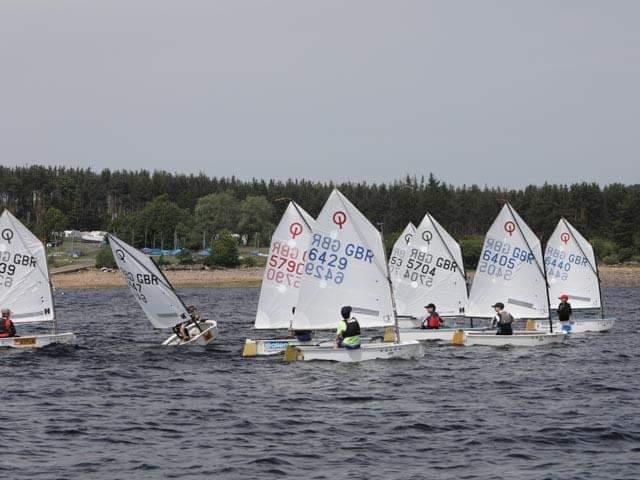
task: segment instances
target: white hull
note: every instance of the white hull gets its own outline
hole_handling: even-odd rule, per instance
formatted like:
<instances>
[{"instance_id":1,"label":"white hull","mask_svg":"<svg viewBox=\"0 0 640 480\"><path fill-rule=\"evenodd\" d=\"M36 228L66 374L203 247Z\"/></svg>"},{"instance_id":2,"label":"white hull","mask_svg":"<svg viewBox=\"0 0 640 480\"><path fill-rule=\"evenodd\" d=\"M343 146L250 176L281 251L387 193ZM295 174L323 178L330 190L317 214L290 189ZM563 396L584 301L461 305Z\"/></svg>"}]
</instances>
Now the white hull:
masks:
<instances>
[{"instance_id":1,"label":"white hull","mask_svg":"<svg viewBox=\"0 0 640 480\"><path fill-rule=\"evenodd\" d=\"M400 338L404 341L438 341L451 342L455 333L460 330L457 328L423 329L417 328L400 328ZM477 329L470 329L466 331L474 331L483 332L490 331L495 332L495 330L489 330L482 328Z\"/></svg>"},{"instance_id":2,"label":"white hull","mask_svg":"<svg viewBox=\"0 0 640 480\"><path fill-rule=\"evenodd\" d=\"M190 325L189 330L190 340L185 342L174 334L162 343L162 345L173 346L184 346L193 345L204 346L216 340L219 335L217 324L217 322L213 320L208 320L200 323L201 326L207 326L200 331L196 325Z\"/></svg>"},{"instance_id":3,"label":"white hull","mask_svg":"<svg viewBox=\"0 0 640 480\"><path fill-rule=\"evenodd\" d=\"M0 338L0 348L41 348L53 344L67 344L72 345L76 343L76 337L74 333L69 332L69 333L20 336L4 338Z\"/></svg>"},{"instance_id":4,"label":"white hull","mask_svg":"<svg viewBox=\"0 0 640 480\"><path fill-rule=\"evenodd\" d=\"M297 346L318 346L326 344L331 345L334 343L329 340L313 340L306 342L301 342L294 338L276 338L272 339L262 339L256 340L250 339L246 339L244 348L242 353L243 357L270 356L280 355L284 353L289 346L299 347Z\"/></svg>"},{"instance_id":5,"label":"white hull","mask_svg":"<svg viewBox=\"0 0 640 480\"><path fill-rule=\"evenodd\" d=\"M512 335L497 335L494 333L483 333L468 331L461 331L462 340L458 337L454 338L454 345L475 346L484 346L501 347L505 346L522 347L527 347L540 346L564 342L567 336L564 332L556 332L552 333L536 331L517 331Z\"/></svg>"},{"instance_id":6,"label":"white hull","mask_svg":"<svg viewBox=\"0 0 640 480\"><path fill-rule=\"evenodd\" d=\"M606 332L612 329L615 322L615 318L594 319L576 319L566 323L564 326L558 321L553 321L553 330L558 332L564 329L567 333L576 334L574 333L597 332ZM536 330L549 331L549 321L536 321L535 326Z\"/></svg>"},{"instance_id":7,"label":"white hull","mask_svg":"<svg viewBox=\"0 0 640 480\"><path fill-rule=\"evenodd\" d=\"M359 349L352 350L343 348L336 348L333 346L291 347L285 354L285 361L326 361L345 362L350 363L381 359L404 358L402 359L416 358L422 355L422 345L418 342L403 342L399 343L386 343L382 342L372 343L363 343Z\"/></svg>"}]
</instances>

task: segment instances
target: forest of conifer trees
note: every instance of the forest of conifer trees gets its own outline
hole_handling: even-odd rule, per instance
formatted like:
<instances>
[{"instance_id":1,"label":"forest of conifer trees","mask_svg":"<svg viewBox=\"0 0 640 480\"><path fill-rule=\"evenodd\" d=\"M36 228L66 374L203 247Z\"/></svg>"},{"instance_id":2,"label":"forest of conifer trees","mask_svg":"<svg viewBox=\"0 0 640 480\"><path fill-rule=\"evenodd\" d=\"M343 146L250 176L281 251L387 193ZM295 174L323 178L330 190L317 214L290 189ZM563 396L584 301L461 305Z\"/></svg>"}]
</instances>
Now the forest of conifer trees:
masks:
<instances>
[{"instance_id":1,"label":"forest of conifer trees","mask_svg":"<svg viewBox=\"0 0 640 480\"><path fill-rule=\"evenodd\" d=\"M293 199L315 216L334 187L338 187L372 222L382 224L390 239L411 220L417 225L426 211L430 211L451 234L460 239L483 235L504 201L508 200L541 238L545 241L562 215L595 244L600 257L608 257L611 263L640 259L640 185L577 183L569 185L544 185L513 189L470 185L455 186L428 175L418 178L391 179L386 183L334 183L299 180L248 180L168 173L164 171L93 170L61 167L32 166L28 167L0 167L0 206L9 209L41 235L46 236L51 228L116 231L138 244L148 244L151 238L173 239L177 232L188 243L196 243L203 235L198 219L198 205L200 198L217 194L216 201L226 201L233 222L221 226L251 234L252 224L259 223L260 243L268 242L268 230L277 222L289 199Z\"/></svg>"}]
</instances>

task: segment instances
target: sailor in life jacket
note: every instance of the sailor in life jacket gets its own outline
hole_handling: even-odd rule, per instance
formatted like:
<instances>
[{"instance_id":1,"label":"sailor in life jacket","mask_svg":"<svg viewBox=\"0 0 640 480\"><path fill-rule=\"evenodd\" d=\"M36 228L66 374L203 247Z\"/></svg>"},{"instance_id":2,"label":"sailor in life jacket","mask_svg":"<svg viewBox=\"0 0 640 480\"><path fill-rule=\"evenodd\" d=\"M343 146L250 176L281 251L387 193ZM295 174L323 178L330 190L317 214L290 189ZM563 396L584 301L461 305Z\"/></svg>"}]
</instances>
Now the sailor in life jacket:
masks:
<instances>
[{"instance_id":1,"label":"sailor in life jacket","mask_svg":"<svg viewBox=\"0 0 640 480\"><path fill-rule=\"evenodd\" d=\"M423 320L422 320L420 328L423 329L439 329L444 323L439 315L436 311L436 306L432 303L430 303L424 307L427 311L427 314Z\"/></svg>"},{"instance_id":2,"label":"sailor in life jacket","mask_svg":"<svg viewBox=\"0 0 640 480\"><path fill-rule=\"evenodd\" d=\"M358 322L355 318L351 316L352 311L352 307L348 306L344 306L341 310L342 320L339 322L336 334L336 347L342 347L348 349L356 349L360 348L361 341L360 336L360 327Z\"/></svg>"},{"instance_id":3,"label":"sailor in life jacket","mask_svg":"<svg viewBox=\"0 0 640 480\"><path fill-rule=\"evenodd\" d=\"M0 321L0 338L12 337L16 336L16 330L14 325L10 317L12 313L10 309L2 309L1 313L2 317Z\"/></svg>"},{"instance_id":4,"label":"sailor in life jacket","mask_svg":"<svg viewBox=\"0 0 640 480\"><path fill-rule=\"evenodd\" d=\"M557 309L558 318L560 322L568 322L571 320L572 310L571 304L568 301L569 298L567 294L562 294L559 298L560 302Z\"/></svg>"},{"instance_id":5,"label":"sailor in life jacket","mask_svg":"<svg viewBox=\"0 0 640 480\"><path fill-rule=\"evenodd\" d=\"M498 302L491 306L495 309L496 313L495 317L493 318L492 327L497 325L498 329L496 333L498 335L513 335L512 325L514 320L513 316L508 312L504 309L504 305L502 302Z\"/></svg>"}]
</instances>

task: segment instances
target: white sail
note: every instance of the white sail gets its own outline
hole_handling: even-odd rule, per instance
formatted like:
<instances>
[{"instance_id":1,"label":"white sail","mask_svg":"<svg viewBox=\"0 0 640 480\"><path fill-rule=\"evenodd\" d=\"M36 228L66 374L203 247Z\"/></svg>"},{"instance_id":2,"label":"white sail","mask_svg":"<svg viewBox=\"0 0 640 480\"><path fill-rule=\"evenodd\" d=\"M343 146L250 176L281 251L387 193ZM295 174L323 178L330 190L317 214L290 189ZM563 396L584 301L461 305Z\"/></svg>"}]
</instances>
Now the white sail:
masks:
<instances>
[{"instance_id":1,"label":"white sail","mask_svg":"<svg viewBox=\"0 0 640 480\"><path fill-rule=\"evenodd\" d=\"M274 329L290 327L293 317L293 308L297 305L301 282L303 277L307 251L315 221L311 216L294 202L290 202L272 237L267 264L263 277L255 324L255 329Z\"/></svg>"},{"instance_id":2,"label":"white sail","mask_svg":"<svg viewBox=\"0 0 640 480\"><path fill-rule=\"evenodd\" d=\"M471 289L465 315L469 317L493 317L496 313L491 306L497 302L505 303L505 309L517 318L548 318L549 312L546 282L540 241L517 213L509 204L505 204L486 236L480 258Z\"/></svg>"},{"instance_id":3,"label":"white sail","mask_svg":"<svg viewBox=\"0 0 640 480\"><path fill-rule=\"evenodd\" d=\"M401 273L394 286L397 314L420 317L425 314L425 304L434 303L440 315L445 316L463 315L467 300L466 280L460 246L451 235L427 212L410 242Z\"/></svg>"},{"instance_id":4,"label":"white sail","mask_svg":"<svg viewBox=\"0 0 640 480\"><path fill-rule=\"evenodd\" d=\"M6 209L0 217L0 307L11 309L14 323L22 323L46 321L53 321L55 316L45 248L42 242L34 235L14 216Z\"/></svg>"},{"instance_id":5,"label":"white sail","mask_svg":"<svg viewBox=\"0 0 640 480\"><path fill-rule=\"evenodd\" d=\"M351 306L362 328L388 326L395 324L385 253L381 234L352 203L335 189L325 204L317 220L310 244L297 306L292 325L294 329L335 329L338 323L342 306Z\"/></svg>"},{"instance_id":6,"label":"white sail","mask_svg":"<svg viewBox=\"0 0 640 480\"><path fill-rule=\"evenodd\" d=\"M115 260L131 291L151 323L155 328L169 328L185 321L190 317L184 305L175 292L170 284L151 259L138 250L112 235L108 235L109 241Z\"/></svg>"},{"instance_id":7,"label":"white sail","mask_svg":"<svg viewBox=\"0 0 640 480\"><path fill-rule=\"evenodd\" d=\"M405 228L394 244L388 263L389 272L391 277L394 288L395 289L398 281L400 281L402 272L404 265L409 243L416 231L416 227L410 222Z\"/></svg>"},{"instance_id":8,"label":"white sail","mask_svg":"<svg viewBox=\"0 0 640 480\"><path fill-rule=\"evenodd\" d=\"M593 247L566 219L562 218L548 241L545 253L545 258L550 301L554 302L562 294L566 294L570 297L569 301L574 309L595 309L601 307L600 287Z\"/></svg>"}]
</instances>

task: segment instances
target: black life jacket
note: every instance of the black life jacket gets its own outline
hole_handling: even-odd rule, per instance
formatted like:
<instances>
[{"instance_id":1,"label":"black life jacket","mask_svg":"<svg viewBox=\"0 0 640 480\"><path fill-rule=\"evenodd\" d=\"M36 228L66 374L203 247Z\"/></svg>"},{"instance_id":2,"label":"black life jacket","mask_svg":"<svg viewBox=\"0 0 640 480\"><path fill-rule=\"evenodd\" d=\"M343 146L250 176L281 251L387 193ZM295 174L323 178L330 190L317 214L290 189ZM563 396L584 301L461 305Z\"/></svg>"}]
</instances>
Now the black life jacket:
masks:
<instances>
[{"instance_id":1,"label":"black life jacket","mask_svg":"<svg viewBox=\"0 0 640 480\"><path fill-rule=\"evenodd\" d=\"M564 302L559 304L557 311L560 320L569 320L572 313L572 309L570 304L568 302Z\"/></svg>"},{"instance_id":2,"label":"black life jacket","mask_svg":"<svg viewBox=\"0 0 640 480\"><path fill-rule=\"evenodd\" d=\"M361 333L360 327L358 321L353 317L347 320L344 320L346 324L346 331L342 334L343 338L346 338L360 335Z\"/></svg>"}]
</instances>

